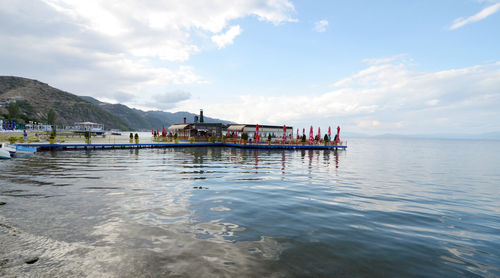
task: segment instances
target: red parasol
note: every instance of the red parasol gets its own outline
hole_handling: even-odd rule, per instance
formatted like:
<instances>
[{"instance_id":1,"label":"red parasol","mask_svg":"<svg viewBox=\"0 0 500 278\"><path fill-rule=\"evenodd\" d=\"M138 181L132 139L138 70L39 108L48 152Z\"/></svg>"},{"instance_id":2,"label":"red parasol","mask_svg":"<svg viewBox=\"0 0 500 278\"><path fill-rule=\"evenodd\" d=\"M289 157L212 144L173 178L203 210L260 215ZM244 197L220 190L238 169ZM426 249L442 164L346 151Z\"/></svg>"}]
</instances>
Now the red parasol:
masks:
<instances>
[{"instance_id":1,"label":"red parasol","mask_svg":"<svg viewBox=\"0 0 500 278\"><path fill-rule=\"evenodd\" d=\"M314 141L313 132L313 127L311 124L309 136L309 141L312 142Z\"/></svg>"},{"instance_id":2,"label":"red parasol","mask_svg":"<svg viewBox=\"0 0 500 278\"><path fill-rule=\"evenodd\" d=\"M329 125L328 134L329 140L331 137L331 128Z\"/></svg>"},{"instance_id":3,"label":"red parasol","mask_svg":"<svg viewBox=\"0 0 500 278\"><path fill-rule=\"evenodd\" d=\"M283 143L287 142L286 141L286 125L284 125L283 128L283 137L282 135Z\"/></svg>"},{"instance_id":4,"label":"red parasol","mask_svg":"<svg viewBox=\"0 0 500 278\"><path fill-rule=\"evenodd\" d=\"M257 123L256 128L256 133L255 137L257 138L255 138L258 143L260 141L259 130L259 126Z\"/></svg>"},{"instance_id":5,"label":"red parasol","mask_svg":"<svg viewBox=\"0 0 500 278\"><path fill-rule=\"evenodd\" d=\"M318 137L317 135L319 141L320 139L321 141L321 131L319 126L318 128Z\"/></svg>"},{"instance_id":6,"label":"red parasol","mask_svg":"<svg viewBox=\"0 0 500 278\"><path fill-rule=\"evenodd\" d=\"M296 136L298 140L299 138L299 128L297 128L297 136Z\"/></svg>"}]
</instances>

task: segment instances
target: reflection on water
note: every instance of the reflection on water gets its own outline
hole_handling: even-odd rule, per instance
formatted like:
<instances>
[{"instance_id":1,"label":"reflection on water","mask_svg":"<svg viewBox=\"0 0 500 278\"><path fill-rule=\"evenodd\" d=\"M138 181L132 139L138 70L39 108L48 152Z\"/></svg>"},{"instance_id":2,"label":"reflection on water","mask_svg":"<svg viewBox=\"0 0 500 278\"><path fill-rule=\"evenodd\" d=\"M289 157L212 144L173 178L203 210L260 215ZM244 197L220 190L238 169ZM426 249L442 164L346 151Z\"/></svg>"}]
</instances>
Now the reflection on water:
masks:
<instances>
[{"instance_id":1,"label":"reflection on water","mask_svg":"<svg viewBox=\"0 0 500 278\"><path fill-rule=\"evenodd\" d=\"M0 207L0 276L80 276L135 277L152 276L227 277L354 276L428 276L443 277L500 275L499 265L500 233L498 194L495 186L500 180L499 174L493 166L477 167L473 161L478 151L460 154L469 159L468 165L454 164L454 151L442 151L450 142L441 143L441 149L433 149L438 142L429 142L417 153L413 153L413 142L400 141L392 142L393 150L375 140L350 141L355 143L346 151L258 151L227 148L197 148L48 152L0 163L0 200L7 203ZM485 146L484 153L498 148L498 143ZM489 156L489 163L499 163L498 156ZM33 257L40 259L29 265L24 261Z\"/></svg>"}]
</instances>

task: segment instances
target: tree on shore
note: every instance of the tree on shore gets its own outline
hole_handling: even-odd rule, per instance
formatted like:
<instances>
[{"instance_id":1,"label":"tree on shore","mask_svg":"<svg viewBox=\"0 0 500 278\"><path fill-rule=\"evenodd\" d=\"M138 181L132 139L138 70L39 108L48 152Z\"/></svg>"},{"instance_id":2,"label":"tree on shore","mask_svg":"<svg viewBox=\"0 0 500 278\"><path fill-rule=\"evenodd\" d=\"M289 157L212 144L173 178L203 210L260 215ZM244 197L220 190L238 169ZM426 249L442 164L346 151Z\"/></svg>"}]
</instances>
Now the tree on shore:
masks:
<instances>
[{"instance_id":1,"label":"tree on shore","mask_svg":"<svg viewBox=\"0 0 500 278\"><path fill-rule=\"evenodd\" d=\"M16 120L18 116L19 112L19 107L17 103L15 102L10 102L8 108L8 115L9 121Z\"/></svg>"}]
</instances>

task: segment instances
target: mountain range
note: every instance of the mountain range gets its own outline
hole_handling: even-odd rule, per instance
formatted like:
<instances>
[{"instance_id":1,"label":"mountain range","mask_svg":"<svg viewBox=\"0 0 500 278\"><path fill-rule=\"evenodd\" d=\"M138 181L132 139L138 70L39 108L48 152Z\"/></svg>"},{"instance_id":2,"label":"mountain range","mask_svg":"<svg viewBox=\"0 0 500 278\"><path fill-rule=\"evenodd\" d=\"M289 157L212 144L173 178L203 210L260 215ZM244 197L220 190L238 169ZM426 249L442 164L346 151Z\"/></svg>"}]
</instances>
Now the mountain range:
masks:
<instances>
[{"instance_id":1,"label":"mountain range","mask_svg":"<svg viewBox=\"0 0 500 278\"><path fill-rule=\"evenodd\" d=\"M438 139L471 140L500 140L500 132L493 132L473 134L442 133L436 134L396 134L388 133L384 134L372 135L362 133L348 132L341 133L343 138L347 137L352 138L356 137L365 138L383 138L416 139Z\"/></svg>"},{"instance_id":2,"label":"mountain range","mask_svg":"<svg viewBox=\"0 0 500 278\"><path fill-rule=\"evenodd\" d=\"M21 122L33 121L40 122L47 122L47 118L48 112L52 109L57 113L56 124L60 126L65 126L72 125L76 122L89 121L104 124L105 129L134 130L150 130L154 128L158 128L167 127L172 124L178 123L182 123L184 118L189 122L193 122L195 114L187 112L179 112L173 113L161 111L145 111L128 107L122 104L114 104L103 102L88 96L78 96L52 87L45 83L35 80L26 78L10 76L0 76L0 117L8 118L8 112L7 107L10 102L15 102L19 108L19 118ZM204 116L204 121L208 123L212 122L231 123L230 121L217 119Z\"/></svg>"}]
</instances>

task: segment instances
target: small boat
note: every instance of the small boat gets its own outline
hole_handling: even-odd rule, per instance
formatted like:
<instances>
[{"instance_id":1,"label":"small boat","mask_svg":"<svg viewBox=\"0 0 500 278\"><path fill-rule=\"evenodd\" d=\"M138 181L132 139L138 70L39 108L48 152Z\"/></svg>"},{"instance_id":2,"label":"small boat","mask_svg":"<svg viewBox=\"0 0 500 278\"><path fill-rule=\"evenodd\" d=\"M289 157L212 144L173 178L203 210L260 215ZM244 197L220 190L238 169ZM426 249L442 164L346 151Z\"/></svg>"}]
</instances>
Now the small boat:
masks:
<instances>
[{"instance_id":1,"label":"small boat","mask_svg":"<svg viewBox=\"0 0 500 278\"><path fill-rule=\"evenodd\" d=\"M9 159L11 158L10 153L6 150L0 148L0 159Z\"/></svg>"},{"instance_id":2,"label":"small boat","mask_svg":"<svg viewBox=\"0 0 500 278\"><path fill-rule=\"evenodd\" d=\"M14 156L16 152L16 148L11 146L6 143L1 143L0 146L0 157L3 159L8 159Z\"/></svg>"}]
</instances>

